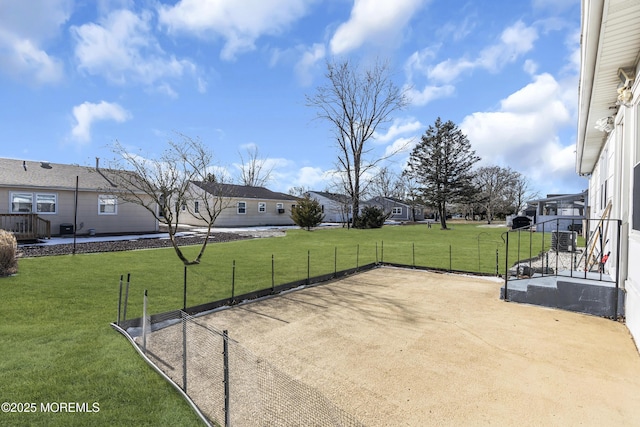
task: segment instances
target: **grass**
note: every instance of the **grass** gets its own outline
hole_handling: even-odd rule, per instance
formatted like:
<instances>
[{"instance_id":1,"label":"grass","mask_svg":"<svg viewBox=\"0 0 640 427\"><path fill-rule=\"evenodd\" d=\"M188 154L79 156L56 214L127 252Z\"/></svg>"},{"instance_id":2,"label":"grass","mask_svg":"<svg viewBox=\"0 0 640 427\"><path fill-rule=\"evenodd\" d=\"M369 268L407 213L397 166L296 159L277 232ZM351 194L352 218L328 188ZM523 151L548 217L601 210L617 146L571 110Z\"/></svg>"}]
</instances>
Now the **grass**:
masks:
<instances>
[{"instance_id":1,"label":"grass","mask_svg":"<svg viewBox=\"0 0 640 427\"><path fill-rule=\"evenodd\" d=\"M0 425L92 426L199 425L199 420L173 389L139 358L128 342L108 326L117 318L117 303L120 275L132 274L127 318L141 316L143 290L149 290L149 312L158 313L183 307L183 268L171 248L137 251L21 259L17 275L0 279L0 291L2 295L2 323L0 327L2 354L0 365L1 402L32 403L69 402L99 402L99 413L0 413ZM235 295L271 286L271 267L273 258L275 284L279 284L353 267L380 260L397 263L423 265L446 269L495 272L497 249L499 270L504 270L503 229L479 228L474 225L461 224L448 231L420 226L386 227L376 230L355 230L337 229L312 231L290 230L285 237L230 242L209 245L201 264L188 269L188 306L225 298L231 294L232 275L235 275ZM520 241L521 252L529 253L529 239L533 237L532 247L540 247L541 234L522 233ZM512 260L516 254L512 249L508 257ZM185 248L189 252L198 248Z\"/></svg>"}]
</instances>

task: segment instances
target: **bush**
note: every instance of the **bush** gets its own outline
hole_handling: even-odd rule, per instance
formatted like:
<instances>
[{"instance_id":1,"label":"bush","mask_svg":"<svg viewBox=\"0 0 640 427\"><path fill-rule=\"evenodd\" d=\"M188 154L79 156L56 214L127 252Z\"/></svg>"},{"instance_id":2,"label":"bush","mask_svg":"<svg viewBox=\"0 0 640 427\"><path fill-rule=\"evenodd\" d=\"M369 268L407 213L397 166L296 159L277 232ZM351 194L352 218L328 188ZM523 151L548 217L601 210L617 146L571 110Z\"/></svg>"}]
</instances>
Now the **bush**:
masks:
<instances>
[{"instance_id":1,"label":"bush","mask_svg":"<svg viewBox=\"0 0 640 427\"><path fill-rule=\"evenodd\" d=\"M317 200L310 198L308 194L305 198L300 200L297 205L293 207L291 217L295 224L309 231L312 227L316 227L323 221L324 217L321 206Z\"/></svg>"},{"instance_id":2,"label":"bush","mask_svg":"<svg viewBox=\"0 0 640 427\"><path fill-rule=\"evenodd\" d=\"M356 228L367 229L377 228L381 228L388 217L381 208L373 206L366 206L362 211L360 215L356 220L355 225Z\"/></svg>"},{"instance_id":3,"label":"bush","mask_svg":"<svg viewBox=\"0 0 640 427\"><path fill-rule=\"evenodd\" d=\"M8 276L16 273L18 265L17 260L17 242L13 234L4 230L0 230L0 277Z\"/></svg>"}]
</instances>

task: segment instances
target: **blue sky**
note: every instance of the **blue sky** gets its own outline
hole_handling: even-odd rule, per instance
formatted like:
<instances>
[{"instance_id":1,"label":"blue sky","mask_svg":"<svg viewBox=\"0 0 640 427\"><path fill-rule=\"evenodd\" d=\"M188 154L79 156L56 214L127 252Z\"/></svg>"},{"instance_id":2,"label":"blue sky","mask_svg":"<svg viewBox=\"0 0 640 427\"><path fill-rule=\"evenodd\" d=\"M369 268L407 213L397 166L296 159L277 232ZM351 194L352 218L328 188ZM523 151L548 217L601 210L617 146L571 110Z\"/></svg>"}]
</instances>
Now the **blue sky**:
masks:
<instances>
[{"instance_id":1,"label":"blue sky","mask_svg":"<svg viewBox=\"0 0 640 427\"><path fill-rule=\"evenodd\" d=\"M218 165L236 177L241 154L254 145L273 168L273 179L266 185L272 190L285 192L294 185L322 191L330 187L337 153L328 124L318 121L304 98L325 82L326 61L350 58L366 66L377 58L389 61L396 85L407 89L411 102L372 141L373 155L380 156L398 146L407 147L384 164L398 173L405 165L410 149L437 117L458 123L485 165L507 166L526 175L540 194L582 192L588 184L574 172L579 66L580 0L323 0L183 0L179 1L75 0L1 0L0 5L0 119L3 136L0 157L88 165L113 156L108 147L116 140L132 150L150 157L157 156L178 133L199 139L213 150Z\"/></svg>"}]
</instances>

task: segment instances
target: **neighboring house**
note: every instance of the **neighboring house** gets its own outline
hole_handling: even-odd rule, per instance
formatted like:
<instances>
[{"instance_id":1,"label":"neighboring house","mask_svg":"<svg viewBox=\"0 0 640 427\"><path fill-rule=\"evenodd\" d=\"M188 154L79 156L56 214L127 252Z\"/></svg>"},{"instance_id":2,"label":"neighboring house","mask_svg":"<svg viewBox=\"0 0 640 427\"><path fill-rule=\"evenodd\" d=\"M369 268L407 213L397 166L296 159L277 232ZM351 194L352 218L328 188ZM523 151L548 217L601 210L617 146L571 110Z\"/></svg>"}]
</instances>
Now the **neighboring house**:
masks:
<instances>
[{"instance_id":1,"label":"neighboring house","mask_svg":"<svg viewBox=\"0 0 640 427\"><path fill-rule=\"evenodd\" d=\"M291 215L291 208L296 205L298 199L293 196L269 190L263 187L256 187L210 182L192 182L192 193L198 196L189 201L193 204L188 208L182 205L179 223L197 226L206 226L204 222L193 215L189 211L199 210L203 202L197 197L205 197L216 198L223 204L221 212L214 223L214 227L223 227L289 225L294 225Z\"/></svg>"},{"instance_id":2,"label":"neighboring house","mask_svg":"<svg viewBox=\"0 0 640 427\"><path fill-rule=\"evenodd\" d=\"M310 191L307 193L309 197L316 200L321 206L324 217L324 222L337 223L344 223L352 220L352 208L349 197L345 195L327 192L315 191Z\"/></svg>"},{"instance_id":3,"label":"neighboring house","mask_svg":"<svg viewBox=\"0 0 640 427\"><path fill-rule=\"evenodd\" d=\"M154 232L158 230L158 222L145 208L134 204L121 202L113 193L117 191L105 177L100 169L82 166L9 159L0 159L0 228L14 232L18 239L42 238L62 234L73 234L75 222L77 234L101 233L99 234ZM76 202L76 181L77 183L77 205ZM111 188L108 192L100 189Z\"/></svg>"},{"instance_id":4,"label":"neighboring house","mask_svg":"<svg viewBox=\"0 0 640 427\"><path fill-rule=\"evenodd\" d=\"M536 226L536 231L543 231L547 232L554 231L580 231L583 225L583 221L586 217L586 202L588 199L588 191L576 194L554 195L549 195L545 198L533 200L529 201L527 207L524 212L524 216L529 217ZM511 226L511 220L518 215L511 215L507 217L507 226Z\"/></svg>"},{"instance_id":5,"label":"neighboring house","mask_svg":"<svg viewBox=\"0 0 640 427\"><path fill-rule=\"evenodd\" d=\"M419 221L425 219L423 206L417 206L413 207L399 199L388 197L377 196L366 202L366 205L371 206L375 206L380 208L389 215L388 219L398 221Z\"/></svg>"},{"instance_id":6,"label":"neighboring house","mask_svg":"<svg viewBox=\"0 0 640 427\"><path fill-rule=\"evenodd\" d=\"M621 288L625 290L625 309L626 323L634 338L636 345L640 346L640 252L640 91L638 61L640 57L640 1L616 0L582 0L581 56L582 60L579 87L579 102L576 170L581 175L589 177L589 218L601 218L609 210L609 217L621 222L620 241L614 234L608 243L614 247L619 243L621 252L609 258L608 271L618 267Z\"/></svg>"}]
</instances>

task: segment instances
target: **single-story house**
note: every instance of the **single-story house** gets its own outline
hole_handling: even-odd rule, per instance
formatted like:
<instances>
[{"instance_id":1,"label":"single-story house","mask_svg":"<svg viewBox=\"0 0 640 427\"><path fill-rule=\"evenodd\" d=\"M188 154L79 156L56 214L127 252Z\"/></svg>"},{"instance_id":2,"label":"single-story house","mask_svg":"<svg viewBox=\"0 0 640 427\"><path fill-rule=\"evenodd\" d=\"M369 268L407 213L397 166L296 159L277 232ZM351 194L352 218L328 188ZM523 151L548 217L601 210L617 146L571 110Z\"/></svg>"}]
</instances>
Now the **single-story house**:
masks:
<instances>
[{"instance_id":1,"label":"single-story house","mask_svg":"<svg viewBox=\"0 0 640 427\"><path fill-rule=\"evenodd\" d=\"M351 213L352 209L350 198L346 195L334 193L318 191L309 191L308 194L311 199L315 199L321 206L325 222L338 223L343 223L351 221L352 217Z\"/></svg>"},{"instance_id":2,"label":"single-story house","mask_svg":"<svg viewBox=\"0 0 640 427\"><path fill-rule=\"evenodd\" d=\"M215 198L222 204L220 213L214 223L215 227L264 226L280 225L285 226L294 225L291 215L291 208L296 205L298 198L287 194L272 191L263 187L258 187L210 182L192 181L190 190L192 194L189 202L191 206L181 206L179 223L196 226L206 226L202 219L196 217L193 213L201 208L204 197Z\"/></svg>"},{"instance_id":3,"label":"single-story house","mask_svg":"<svg viewBox=\"0 0 640 427\"><path fill-rule=\"evenodd\" d=\"M612 252L605 267L605 273L619 274L619 282L625 293L625 320L637 346L640 346L640 240L640 84L639 78L640 32L637 25L640 21L640 2L623 0L582 0L581 63L579 89L579 102L576 156L576 172L589 178L588 206L590 219L607 218L620 222L620 232L607 236L609 248ZM617 254L616 247L622 249Z\"/></svg>"},{"instance_id":4,"label":"single-story house","mask_svg":"<svg viewBox=\"0 0 640 427\"><path fill-rule=\"evenodd\" d=\"M158 222L151 213L141 206L121 201L114 195L117 191L103 173L96 162L96 167L83 166L0 158L0 228L13 232L17 239L28 239L49 237L53 235L78 234L110 234L156 232L159 228Z\"/></svg>"},{"instance_id":5,"label":"single-story house","mask_svg":"<svg viewBox=\"0 0 640 427\"><path fill-rule=\"evenodd\" d=\"M384 212L389 214L389 220L396 221L420 221L425 219L423 206L412 206L397 198L377 196L367 201L366 205L371 206L375 206L383 209Z\"/></svg>"},{"instance_id":6,"label":"single-story house","mask_svg":"<svg viewBox=\"0 0 640 427\"><path fill-rule=\"evenodd\" d=\"M543 231L547 232L554 231L578 231L583 229L583 220L586 219L588 195L588 191L575 194L564 194L548 195L544 198L529 201L522 215L529 217L536 226L536 231ZM507 217L507 226L511 226L511 220L518 215L511 215Z\"/></svg>"}]
</instances>

